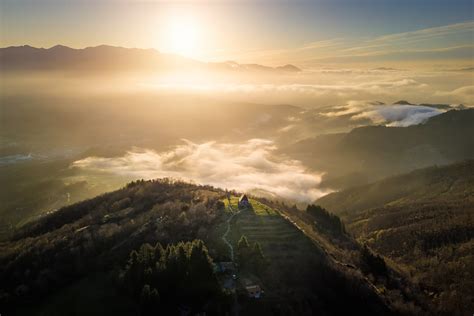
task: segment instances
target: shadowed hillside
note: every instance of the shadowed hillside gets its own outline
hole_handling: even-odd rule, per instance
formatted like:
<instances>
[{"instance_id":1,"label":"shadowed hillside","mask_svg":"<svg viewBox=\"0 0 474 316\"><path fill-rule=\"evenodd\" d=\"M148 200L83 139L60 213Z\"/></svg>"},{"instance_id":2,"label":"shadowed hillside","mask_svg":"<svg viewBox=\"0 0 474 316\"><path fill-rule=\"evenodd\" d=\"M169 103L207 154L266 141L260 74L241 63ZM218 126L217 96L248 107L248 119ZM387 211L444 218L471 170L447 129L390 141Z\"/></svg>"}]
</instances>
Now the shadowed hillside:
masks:
<instances>
[{"instance_id":1,"label":"shadowed hillside","mask_svg":"<svg viewBox=\"0 0 474 316\"><path fill-rule=\"evenodd\" d=\"M146 314L146 311L159 309L173 315L184 306L192 311L220 315L226 311L238 309L247 314L278 314L293 315L310 314L316 310L331 315L354 311L366 314L390 314L398 310L409 310L409 307L391 305L391 300L353 269L336 264L323 248L314 244L273 207L253 200L254 209L242 211L234 217L230 217L233 211L225 204L226 192L214 188L167 180L133 182L120 190L63 208L26 225L16 233L11 240L1 243L0 272L2 305L7 307L6 312L14 308L19 314L66 313L72 310L95 314L111 311L121 314ZM247 279L259 280L268 294L260 300L249 300L243 288L228 289L225 277L210 273L209 268L213 261L229 260L229 251L222 239L228 220L231 226L231 243L246 234L262 260L257 269L254 257L246 257L240 241L234 246L238 249L237 261L240 267L238 283L244 285ZM173 283L174 295L166 292L163 282ZM206 284L204 288L190 287L194 284ZM216 278L223 287L217 291ZM231 298L237 294L238 306ZM203 273L195 275L196 268ZM94 293L89 296L76 293ZM338 303L342 298L344 305Z\"/></svg>"},{"instance_id":2,"label":"shadowed hillside","mask_svg":"<svg viewBox=\"0 0 474 316\"><path fill-rule=\"evenodd\" d=\"M429 294L438 306L440 312L460 314L473 308L471 295L474 291L473 273L474 259L472 255L474 235L474 160L446 166L422 169L403 175L385 179L368 185L352 188L323 197L317 203L341 216L350 231L361 241L367 243L378 252L394 260L398 265L399 269L404 271Z\"/></svg>"},{"instance_id":3,"label":"shadowed hillside","mask_svg":"<svg viewBox=\"0 0 474 316\"><path fill-rule=\"evenodd\" d=\"M452 110L431 118L424 124L402 127L370 126L357 128L346 134L322 135L318 137L301 141L287 148L287 152L318 170L325 170L329 173L325 180L325 185L336 188L344 188L369 182L393 175L437 164L447 164L466 159L474 159L474 108L464 110Z\"/></svg>"}]
</instances>

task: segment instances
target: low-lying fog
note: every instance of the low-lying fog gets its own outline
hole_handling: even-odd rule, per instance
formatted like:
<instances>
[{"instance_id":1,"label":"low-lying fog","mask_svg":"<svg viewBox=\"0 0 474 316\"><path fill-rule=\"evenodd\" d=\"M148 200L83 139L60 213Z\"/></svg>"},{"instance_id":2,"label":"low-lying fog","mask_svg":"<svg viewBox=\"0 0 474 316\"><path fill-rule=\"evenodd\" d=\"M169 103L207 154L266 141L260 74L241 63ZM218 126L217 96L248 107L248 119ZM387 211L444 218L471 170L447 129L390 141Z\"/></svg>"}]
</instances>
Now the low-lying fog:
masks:
<instances>
[{"instance_id":1,"label":"low-lying fog","mask_svg":"<svg viewBox=\"0 0 474 316\"><path fill-rule=\"evenodd\" d=\"M371 67L367 65L363 68L332 68L328 66L287 73L246 72L228 73L201 71L159 72L155 74L125 73L116 73L88 76L83 73L56 72L46 73L14 73L1 77L2 94L16 95L25 91L42 93L92 95L126 93L125 92L171 94L191 94L241 102L249 102L263 104L290 104L307 108L316 108L324 106L344 105L350 100L363 100L382 101L389 103L399 100L409 100L415 104L430 103L441 103L448 104L457 103L472 104L474 95L473 68L458 68L451 66L441 69L403 69L383 67Z\"/></svg>"},{"instance_id":2,"label":"low-lying fog","mask_svg":"<svg viewBox=\"0 0 474 316\"><path fill-rule=\"evenodd\" d=\"M197 144L190 141L185 141L171 150L162 152L146 149L135 148L119 157L89 157L73 162L72 166L80 169L85 173L89 172L114 174L131 179L149 179L167 177L192 181L196 183L213 185L217 187L233 189L243 192L251 192L255 194L280 197L284 199L310 203L330 191L319 189L322 174L309 171L298 161L273 154L276 148L274 142L262 139L252 139L242 143L220 143L212 142Z\"/></svg>"},{"instance_id":3,"label":"low-lying fog","mask_svg":"<svg viewBox=\"0 0 474 316\"><path fill-rule=\"evenodd\" d=\"M289 74L277 74L201 77L196 74L148 76L88 76L60 73L12 74L1 78L0 174L2 187L6 187L1 197L4 220L15 224L21 219L119 187L129 181L141 178L172 177L220 187L302 202L310 202L331 191L331 187L324 184L323 175L331 172L323 167L309 166L290 155L287 149L297 142L324 134L347 132L356 127L367 125L408 126L423 123L429 118L453 109L473 104L472 72L463 70L415 71L384 68L376 69L335 69L325 68ZM311 148L312 159L317 161L323 150L323 146ZM41 195L34 193L41 189Z\"/></svg>"}]
</instances>

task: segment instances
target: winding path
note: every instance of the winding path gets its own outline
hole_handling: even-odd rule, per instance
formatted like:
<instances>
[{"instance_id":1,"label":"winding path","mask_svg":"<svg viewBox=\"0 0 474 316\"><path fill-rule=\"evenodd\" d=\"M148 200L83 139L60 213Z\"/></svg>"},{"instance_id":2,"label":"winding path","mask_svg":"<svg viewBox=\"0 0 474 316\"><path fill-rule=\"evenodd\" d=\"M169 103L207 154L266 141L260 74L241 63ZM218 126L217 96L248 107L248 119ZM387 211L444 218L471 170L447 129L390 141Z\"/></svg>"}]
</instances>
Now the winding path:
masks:
<instances>
[{"instance_id":1,"label":"winding path","mask_svg":"<svg viewBox=\"0 0 474 316\"><path fill-rule=\"evenodd\" d=\"M230 251L230 257L232 262L234 262L234 249L231 243L227 240L227 236L230 232L231 227L230 224L231 221L235 216L236 215L240 213L240 211L235 212L231 205L230 200L229 202L229 206L228 206L232 213L232 215L228 218L226 222L227 224L227 228L225 232L222 237L222 239L227 246L229 247ZM235 316L239 316L239 306L237 296L235 291L234 290L233 297L233 302L231 314Z\"/></svg>"},{"instance_id":2,"label":"winding path","mask_svg":"<svg viewBox=\"0 0 474 316\"><path fill-rule=\"evenodd\" d=\"M230 227L231 229L230 223L231 221L234 217L236 215L240 212L239 211L235 212L234 211L232 207L229 202L229 208L233 214L230 216L226 222L227 224L227 229L224 234L223 233L222 239L227 246L229 247L230 251L230 257L232 262L234 262L234 249L231 243L227 240L227 236L230 232Z\"/></svg>"}]
</instances>

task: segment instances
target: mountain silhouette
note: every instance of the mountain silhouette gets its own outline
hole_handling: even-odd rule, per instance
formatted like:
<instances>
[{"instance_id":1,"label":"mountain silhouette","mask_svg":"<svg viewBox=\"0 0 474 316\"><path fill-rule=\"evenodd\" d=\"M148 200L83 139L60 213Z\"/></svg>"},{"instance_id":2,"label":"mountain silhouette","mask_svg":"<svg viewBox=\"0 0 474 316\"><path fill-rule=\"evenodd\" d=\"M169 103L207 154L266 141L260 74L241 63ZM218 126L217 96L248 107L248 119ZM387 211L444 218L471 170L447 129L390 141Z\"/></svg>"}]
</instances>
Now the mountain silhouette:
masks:
<instances>
[{"instance_id":1,"label":"mountain silhouette","mask_svg":"<svg viewBox=\"0 0 474 316\"><path fill-rule=\"evenodd\" d=\"M176 55L162 53L154 49L144 49L117 47L105 45L76 49L61 45L57 45L50 48L36 48L28 45L0 48L0 70L5 71L82 71L90 73L113 71L144 71L149 72L179 70L199 70L241 72L297 72L302 70L293 65L286 65L278 67L272 67L256 64L240 64L236 62L219 62L207 63Z\"/></svg>"}]
</instances>

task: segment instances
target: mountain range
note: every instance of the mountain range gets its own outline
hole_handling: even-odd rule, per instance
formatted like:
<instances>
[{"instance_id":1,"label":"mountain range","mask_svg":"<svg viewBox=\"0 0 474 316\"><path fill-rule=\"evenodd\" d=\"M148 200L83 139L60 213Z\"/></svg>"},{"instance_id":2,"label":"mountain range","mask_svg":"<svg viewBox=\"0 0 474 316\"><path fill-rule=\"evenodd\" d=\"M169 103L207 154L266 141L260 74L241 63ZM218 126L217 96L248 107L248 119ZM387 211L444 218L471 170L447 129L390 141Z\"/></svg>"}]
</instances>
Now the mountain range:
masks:
<instances>
[{"instance_id":1,"label":"mountain range","mask_svg":"<svg viewBox=\"0 0 474 316\"><path fill-rule=\"evenodd\" d=\"M70 71L96 73L107 71L120 72L150 72L178 70L187 71L221 71L237 73L254 72L264 73L268 72L275 73L289 73L302 71L298 67L291 65L285 65L277 67L272 67L256 64L241 64L232 61L222 62L212 62L206 63L177 55L161 53L154 49L142 49L117 47L104 45L79 49L58 45L47 49L43 48L37 48L26 45L0 48L0 66L3 71Z\"/></svg>"}]
</instances>

